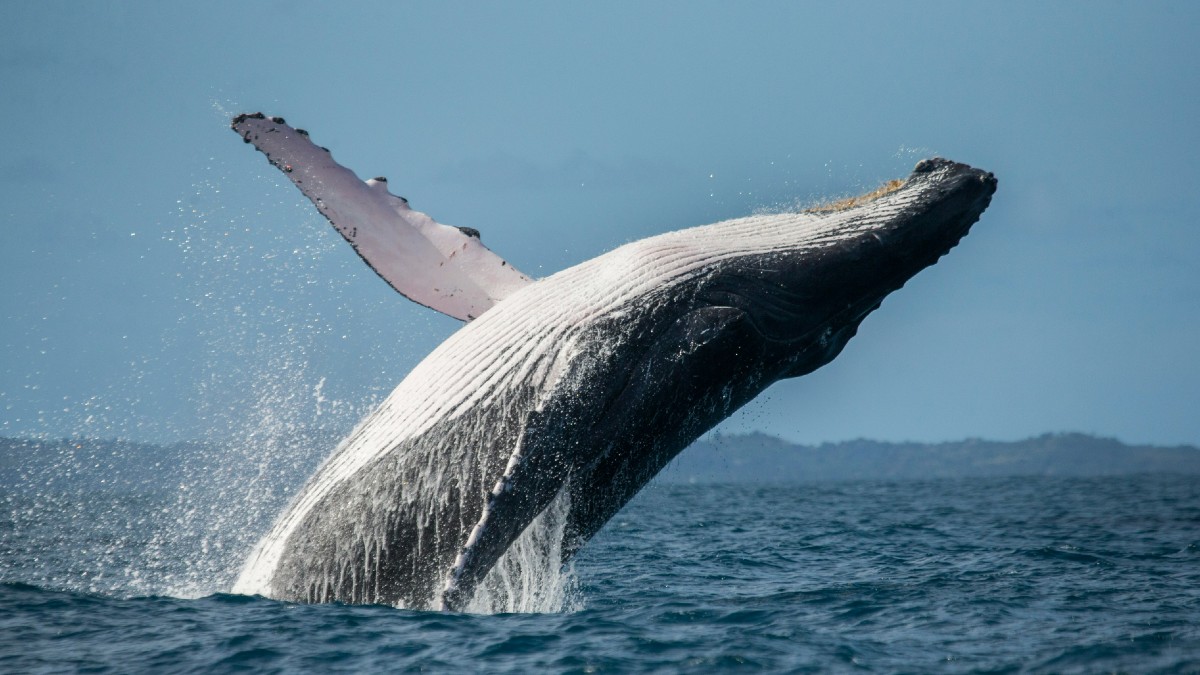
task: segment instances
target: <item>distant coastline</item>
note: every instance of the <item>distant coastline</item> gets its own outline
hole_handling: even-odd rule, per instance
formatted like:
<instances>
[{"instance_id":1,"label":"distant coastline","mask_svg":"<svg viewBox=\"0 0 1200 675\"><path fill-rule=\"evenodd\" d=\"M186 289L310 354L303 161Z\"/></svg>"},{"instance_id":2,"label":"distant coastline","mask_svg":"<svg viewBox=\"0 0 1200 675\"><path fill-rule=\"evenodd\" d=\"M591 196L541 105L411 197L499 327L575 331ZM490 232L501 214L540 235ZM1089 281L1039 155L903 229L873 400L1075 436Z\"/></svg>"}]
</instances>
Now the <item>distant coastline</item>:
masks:
<instances>
[{"instance_id":1,"label":"distant coastline","mask_svg":"<svg viewBox=\"0 0 1200 675\"><path fill-rule=\"evenodd\" d=\"M1077 433L1050 433L1019 441L1005 442L976 439L940 443L886 442L861 439L813 446L797 444L764 433L713 435L696 442L665 469L658 480L669 483L770 482L780 483L864 480L911 480L949 478L1014 476L1102 476L1147 473L1200 474L1200 448L1186 445L1169 447L1125 444L1118 440Z\"/></svg>"},{"instance_id":2,"label":"distant coastline","mask_svg":"<svg viewBox=\"0 0 1200 675\"><path fill-rule=\"evenodd\" d=\"M1170 447L1126 444L1118 440L1077 433L1051 433L1020 441L1005 442L976 439L941 443L885 442L864 439L816 445L796 444L765 433L716 434L703 438L681 453L656 479L660 483L783 483L867 480L905 480L1013 476L1101 476L1158 473L1200 475L1200 448L1188 445ZM268 467L263 462L269 459L243 447L236 452L217 444L192 442L158 445L116 440L0 438L0 490L21 488L151 490L173 489L200 477L249 480ZM288 440L275 439L269 471L282 489L301 483L337 443L335 438L296 438Z\"/></svg>"}]
</instances>

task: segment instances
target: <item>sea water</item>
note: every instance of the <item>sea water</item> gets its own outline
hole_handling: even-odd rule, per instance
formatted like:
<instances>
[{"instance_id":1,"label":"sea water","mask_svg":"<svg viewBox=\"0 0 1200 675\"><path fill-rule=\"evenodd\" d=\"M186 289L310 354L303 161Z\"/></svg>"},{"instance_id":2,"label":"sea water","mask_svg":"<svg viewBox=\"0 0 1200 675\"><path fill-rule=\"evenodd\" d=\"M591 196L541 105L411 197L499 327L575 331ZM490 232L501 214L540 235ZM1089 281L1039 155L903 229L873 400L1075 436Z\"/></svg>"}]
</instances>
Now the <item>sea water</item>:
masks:
<instances>
[{"instance_id":1,"label":"sea water","mask_svg":"<svg viewBox=\"0 0 1200 675\"><path fill-rule=\"evenodd\" d=\"M0 500L0 672L272 672L317 671L551 672L872 671L1188 672L1200 670L1200 484L1195 477L1143 475L1086 479L1039 477L773 485L649 485L578 555L558 611L490 614L415 612L380 606L300 605L223 593L236 571L197 560L229 560L213 548L238 537L163 535L182 519L177 493L102 491L53 495L43 489L7 489Z\"/></svg>"}]
</instances>

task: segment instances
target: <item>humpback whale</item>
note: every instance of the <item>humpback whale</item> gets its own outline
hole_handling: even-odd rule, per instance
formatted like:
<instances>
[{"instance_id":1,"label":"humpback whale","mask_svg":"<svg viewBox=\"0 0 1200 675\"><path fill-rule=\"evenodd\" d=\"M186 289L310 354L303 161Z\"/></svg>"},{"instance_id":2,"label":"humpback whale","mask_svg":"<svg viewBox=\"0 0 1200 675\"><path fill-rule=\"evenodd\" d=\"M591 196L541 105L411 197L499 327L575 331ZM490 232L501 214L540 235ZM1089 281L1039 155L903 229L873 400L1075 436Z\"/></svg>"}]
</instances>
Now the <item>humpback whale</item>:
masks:
<instances>
[{"instance_id":1,"label":"humpback whale","mask_svg":"<svg viewBox=\"0 0 1200 675\"><path fill-rule=\"evenodd\" d=\"M416 609L463 610L486 575L524 530L557 499L566 505L560 555L564 563L680 451L777 380L805 375L833 360L883 298L952 249L986 209L997 185L993 174L941 158L921 160L908 176L865 196L801 212L755 215L655 236L626 245L537 281L525 275L483 245L477 230L442 225L389 192L386 178L363 181L283 119L255 113L236 116L231 127L287 176L384 280L409 299L468 322L418 364L309 479L249 557L233 591L301 602L381 603Z\"/></svg>"}]
</instances>

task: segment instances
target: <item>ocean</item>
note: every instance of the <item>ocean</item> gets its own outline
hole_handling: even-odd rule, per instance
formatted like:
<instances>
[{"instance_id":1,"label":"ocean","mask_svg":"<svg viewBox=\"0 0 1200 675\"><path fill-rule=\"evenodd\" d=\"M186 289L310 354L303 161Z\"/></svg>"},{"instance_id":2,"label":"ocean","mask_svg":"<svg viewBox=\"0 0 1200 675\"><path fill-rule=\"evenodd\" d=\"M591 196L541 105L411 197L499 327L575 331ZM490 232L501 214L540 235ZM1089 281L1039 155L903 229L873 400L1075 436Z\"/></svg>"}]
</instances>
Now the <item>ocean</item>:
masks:
<instances>
[{"instance_id":1,"label":"ocean","mask_svg":"<svg viewBox=\"0 0 1200 675\"><path fill-rule=\"evenodd\" d=\"M29 485L0 492L0 672L553 672L1200 672L1200 481L1195 476L1139 475L1095 478L1029 477L752 485L651 485L614 518L566 570L554 611L496 614L417 612L382 606L300 605L226 593L248 545L269 523L271 516L232 517L245 504L190 500L178 491L74 490L60 493ZM196 513L225 513L225 519L199 519Z\"/></svg>"}]
</instances>

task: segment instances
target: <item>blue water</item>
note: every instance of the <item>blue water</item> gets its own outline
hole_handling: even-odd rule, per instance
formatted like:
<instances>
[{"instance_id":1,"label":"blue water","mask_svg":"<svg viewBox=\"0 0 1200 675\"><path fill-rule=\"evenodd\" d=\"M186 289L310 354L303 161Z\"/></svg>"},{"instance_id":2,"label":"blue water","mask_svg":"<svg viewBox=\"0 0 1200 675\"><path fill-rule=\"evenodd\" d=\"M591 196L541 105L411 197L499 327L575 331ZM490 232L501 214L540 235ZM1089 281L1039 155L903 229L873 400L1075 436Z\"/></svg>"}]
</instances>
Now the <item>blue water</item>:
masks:
<instances>
[{"instance_id":1,"label":"blue water","mask_svg":"<svg viewBox=\"0 0 1200 675\"><path fill-rule=\"evenodd\" d=\"M649 486L577 558L571 611L544 614L454 615L375 606L297 605L215 592L235 574L198 560L231 560L219 536L164 537L161 530L185 521L177 495L7 493L0 530L0 672L84 670L94 672L344 671L633 672L789 671L954 672L1177 672L1200 671L1200 483L1193 477L1137 476L1099 479L1021 478L767 486ZM200 596L186 600L163 590L186 580Z\"/></svg>"}]
</instances>

